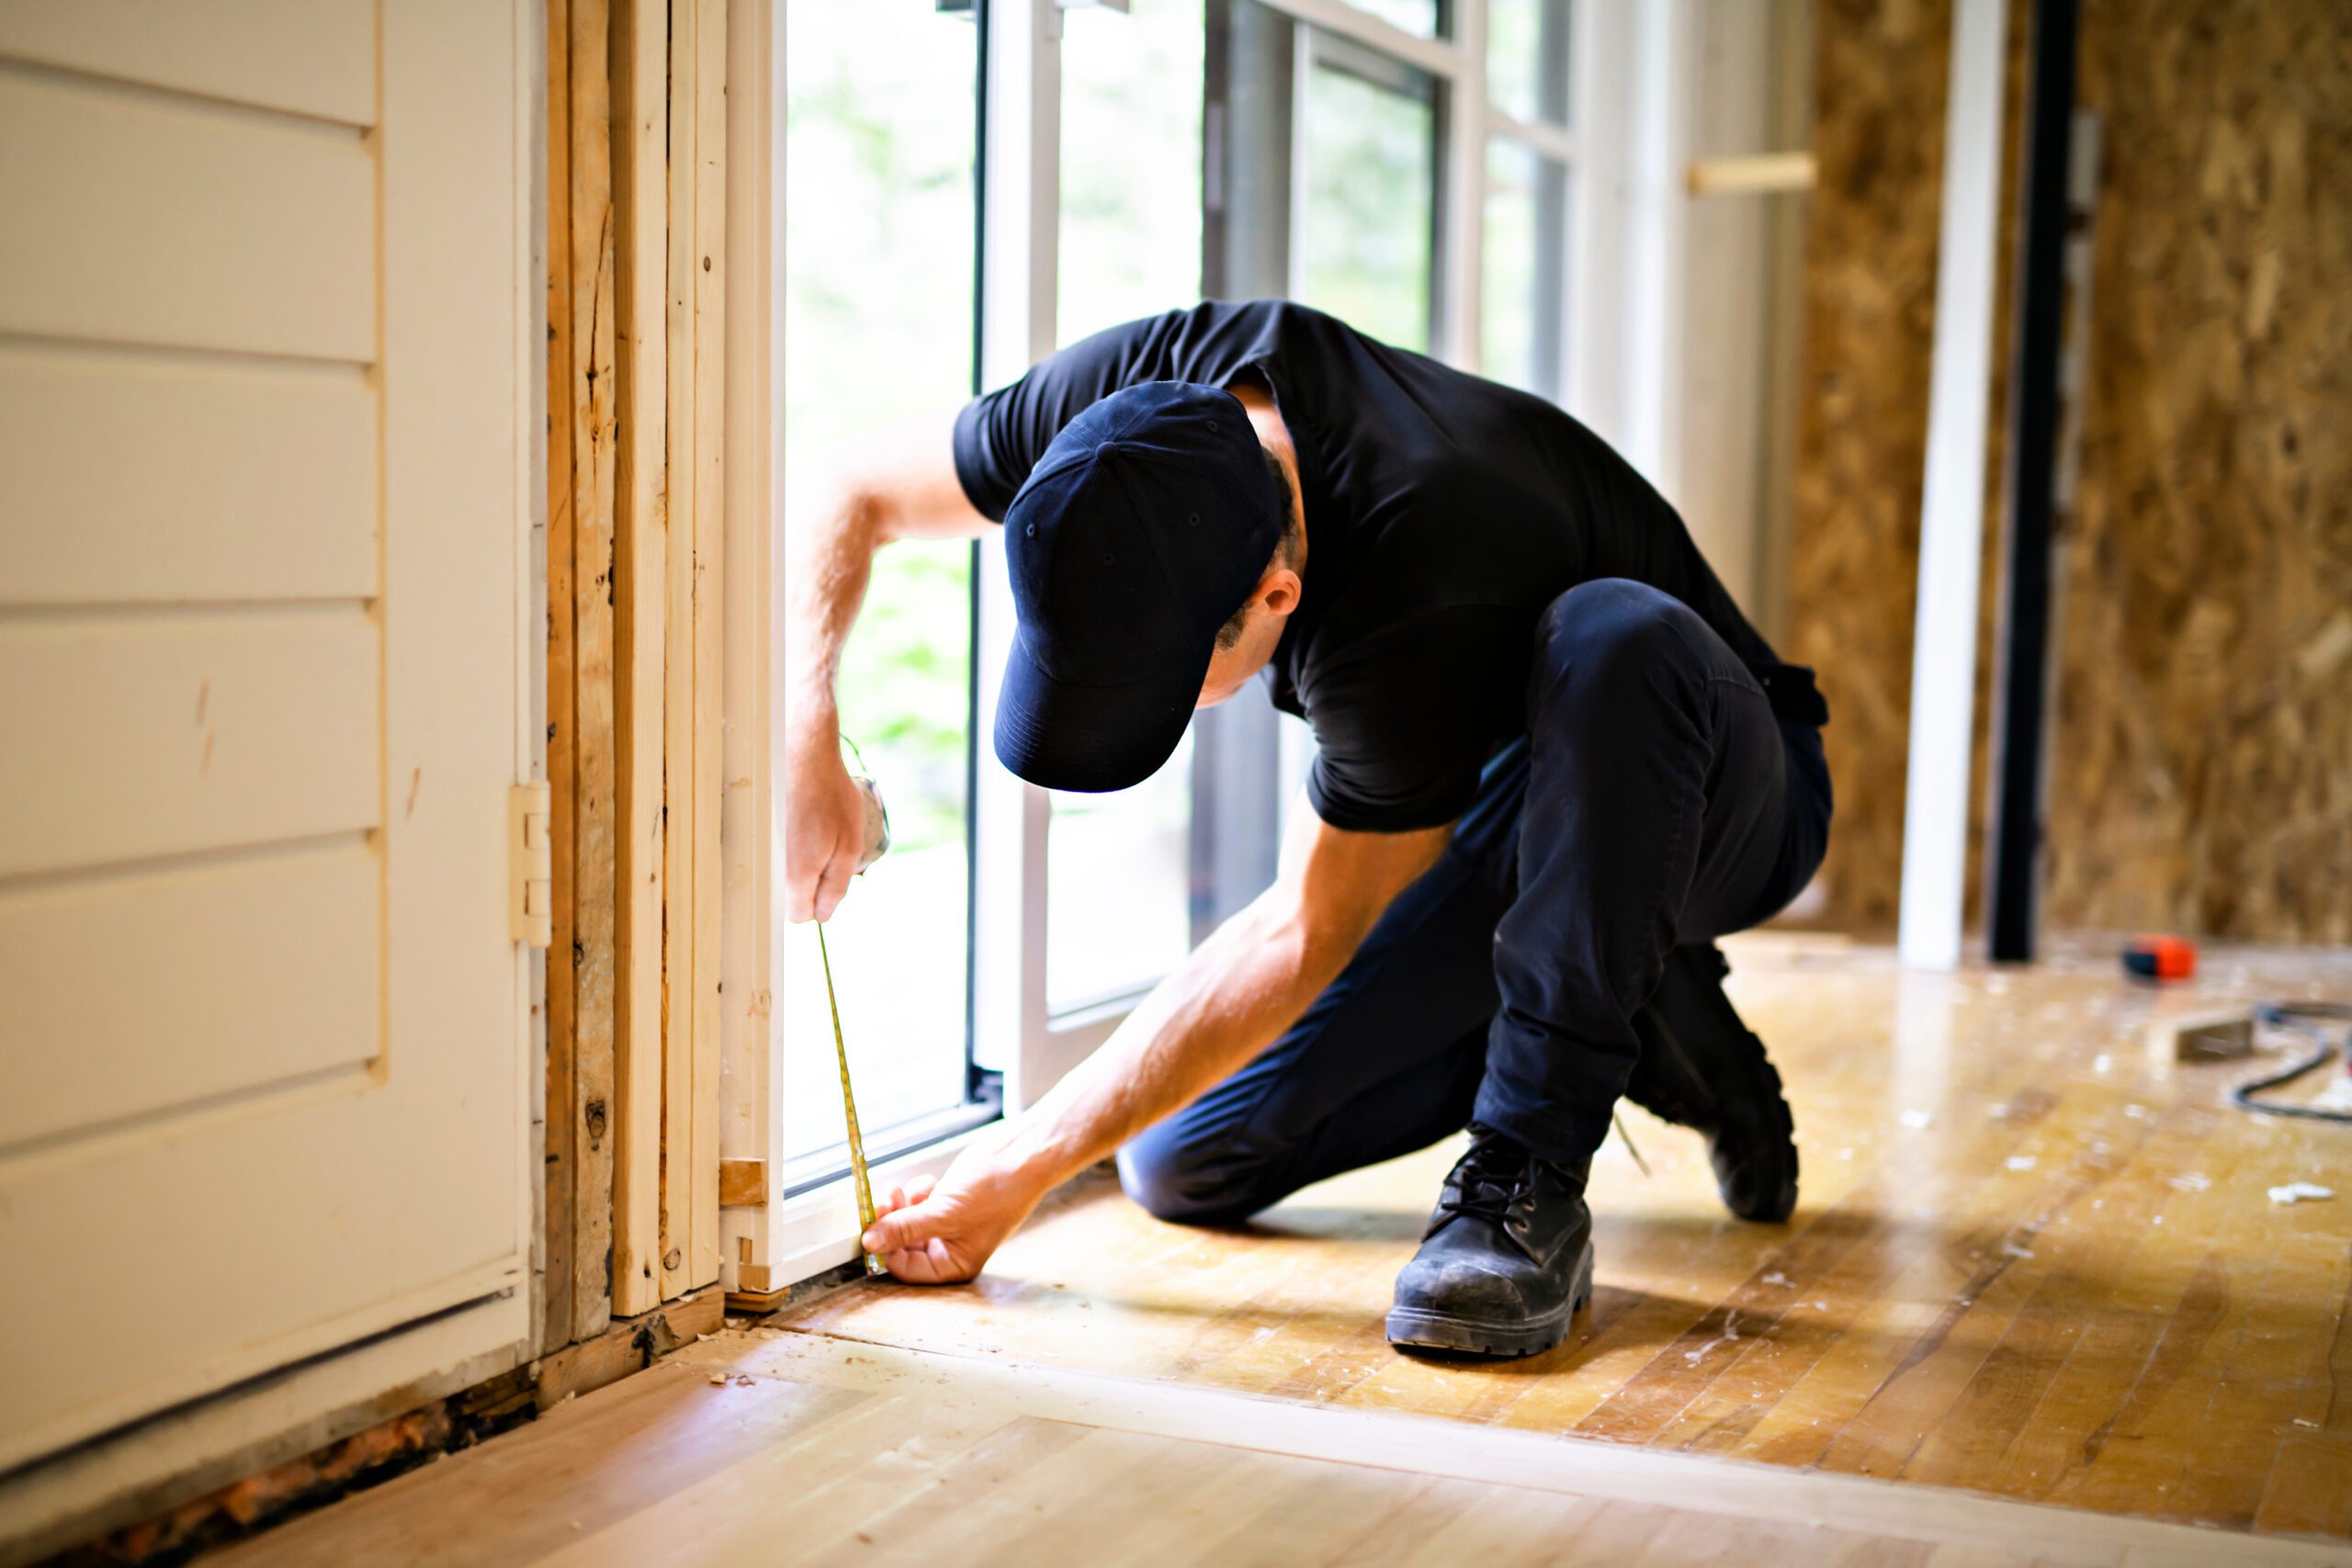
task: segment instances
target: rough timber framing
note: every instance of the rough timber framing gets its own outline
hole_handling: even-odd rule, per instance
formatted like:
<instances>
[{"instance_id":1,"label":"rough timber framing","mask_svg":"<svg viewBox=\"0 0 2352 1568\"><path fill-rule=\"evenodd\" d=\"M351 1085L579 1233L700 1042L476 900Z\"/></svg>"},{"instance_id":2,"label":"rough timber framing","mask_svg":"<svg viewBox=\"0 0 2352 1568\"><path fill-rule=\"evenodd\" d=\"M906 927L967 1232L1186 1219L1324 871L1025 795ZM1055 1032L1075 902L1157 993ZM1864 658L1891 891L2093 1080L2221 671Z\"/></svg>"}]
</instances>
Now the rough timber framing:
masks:
<instances>
[{"instance_id":1,"label":"rough timber framing","mask_svg":"<svg viewBox=\"0 0 2352 1568\"><path fill-rule=\"evenodd\" d=\"M718 1278L718 1079L720 577L726 5L723 0L549 0L550 490L549 764L556 797L558 939L550 967L547 1279L538 1343L544 1351L594 1336L612 1313L633 1316Z\"/></svg>"},{"instance_id":2,"label":"rough timber framing","mask_svg":"<svg viewBox=\"0 0 2352 1568\"><path fill-rule=\"evenodd\" d=\"M576 1125L574 1091L576 752L573 697L575 686L572 372L569 0L547 0L546 50L547 393L547 773L551 794L552 940L546 955L547 1059L543 1111L544 1160L543 1258L538 1348L547 1350L571 1341L573 1335Z\"/></svg>"},{"instance_id":3,"label":"rough timber framing","mask_svg":"<svg viewBox=\"0 0 2352 1568\"><path fill-rule=\"evenodd\" d=\"M667 136L670 157L666 192L666 454L672 521L665 554L663 800L665 808L664 874L673 899L689 900L694 885L694 826L698 802L678 759L690 757L695 713L691 588L695 479L693 471L695 346L692 327L695 285L692 271L694 196L695 8L690 0L677 0L671 16ZM684 1287L695 1220L689 1196L694 1114L690 1050L676 1048L692 1034L694 930L672 909L662 929L662 1127L660 1143L662 1287L666 1296Z\"/></svg>"},{"instance_id":4,"label":"rough timber framing","mask_svg":"<svg viewBox=\"0 0 2352 1568\"><path fill-rule=\"evenodd\" d=\"M719 907L718 855L725 241L726 0L673 0L670 40L668 371L669 517L665 694L666 916L663 935L662 1221L662 1287L666 1296L718 1279L719 1185L718 1124Z\"/></svg>"},{"instance_id":5,"label":"rough timber framing","mask_svg":"<svg viewBox=\"0 0 2352 1568\"><path fill-rule=\"evenodd\" d=\"M566 421L569 477L568 600L554 609L571 616L569 690L551 699L551 713L570 715L570 789L556 795L557 842L570 845L570 897L559 894L559 920L570 924L569 1104L548 1108L569 1119L572 1340L601 1333L611 1315L614 1135L616 778L614 574L616 434L608 6L605 0L557 0L549 18L565 24L566 215L568 361L563 397L551 406L550 419Z\"/></svg>"},{"instance_id":6,"label":"rough timber framing","mask_svg":"<svg viewBox=\"0 0 2352 1568\"><path fill-rule=\"evenodd\" d=\"M696 266L694 607L695 671L693 773L695 798L693 922L695 944L693 1043L695 1105L691 1194L695 1224L692 1279L697 1286L718 1280L720 1251L718 1225L718 1119L720 1057L719 964L722 930L719 802L723 788L724 506L726 285L728 4L723 0L696 0L696 236L701 263Z\"/></svg>"},{"instance_id":7,"label":"rough timber framing","mask_svg":"<svg viewBox=\"0 0 2352 1568\"><path fill-rule=\"evenodd\" d=\"M616 560L617 790L616 1103L612 1289L615 1313L634 1315L656 1305L665 1294L661 1272L662 936L664 902L663 751L665 579L667 558L666 332L668 29L665 0L613 0L613 230L615 238L617 434Z\"/></svg>"}]
</instances>

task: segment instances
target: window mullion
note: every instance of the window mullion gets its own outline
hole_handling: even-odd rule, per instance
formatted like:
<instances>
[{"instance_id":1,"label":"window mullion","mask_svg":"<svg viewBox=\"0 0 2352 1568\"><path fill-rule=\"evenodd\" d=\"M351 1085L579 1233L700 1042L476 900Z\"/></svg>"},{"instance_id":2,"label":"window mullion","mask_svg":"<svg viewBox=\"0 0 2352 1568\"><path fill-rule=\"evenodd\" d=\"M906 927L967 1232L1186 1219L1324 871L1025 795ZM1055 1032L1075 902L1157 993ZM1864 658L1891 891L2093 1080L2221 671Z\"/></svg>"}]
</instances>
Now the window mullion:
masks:
<instances>
[{"instance_id":1,"label":"window mullion","mask_svg":"<svg viewBox=\"0 0 2352 1568\"><path fill-rule=\"evenodd\" d=\"M1346 39L1416 67L1448 82L1463 76L1474 61L1458 25L1453 39L1419 37L1358 8L1345 0L1262 0L1262 4L1335 37ZM1479 38L1483 41L1484 0L1456 0L1456 17L1475 7L1480 13ZM1476 68L1483 73L1483 55L1476 57Z\"/></svg>"},{"instance_id":2,"label":"window mullion","mask_svg":"<svg viewBox=\"0 0 2352 1568\"><path fill-rule=\"evenodd\" d=\"M1579 154L1578 141L1575 133L1563 128L1541 122L1530 122L1518 119L1501 108L1490 107L1487 116L1486 130L1489 137L1521 143L1558 163L1574 165Z\"/></svg>"},{"instance_id":3,"label":"window mullion","mask_svg":"<svg viewBox=\"0 0 2352 1568\"><path fill-rule=\"evenodd\" d=\"M1453 14L1457 70L1446 86L1440 245L1438 345L1445 361L1466 370L1476 371L1480 366L1482 262L1486 200L1487 137L1489 111L1487 80L1487 0L1455 0Z\"/></svg>"},{"instance_id":4,"label":"window mullion","mask_svg":"<svg viewBox=\"0 0 2352 1568\"><path fill-rule=\"evenodd\" d=\"M986 0L980 363L985 386L1012 380L1053 349L1057 284L1060 89L1060 16L1057 0ZM1039 1054L1046 1043L1046 839L1051 816L1048 795L984 760L978 770L975 807L975 1060L1007 1070L1007 1108L1025 1107L1050 1088L1049 1070ZM1001 550L987 540L980 551L980 615L977 747L992 728L1004 660L1012 640L1014 615Z\"/></svg>"}]
</instances>

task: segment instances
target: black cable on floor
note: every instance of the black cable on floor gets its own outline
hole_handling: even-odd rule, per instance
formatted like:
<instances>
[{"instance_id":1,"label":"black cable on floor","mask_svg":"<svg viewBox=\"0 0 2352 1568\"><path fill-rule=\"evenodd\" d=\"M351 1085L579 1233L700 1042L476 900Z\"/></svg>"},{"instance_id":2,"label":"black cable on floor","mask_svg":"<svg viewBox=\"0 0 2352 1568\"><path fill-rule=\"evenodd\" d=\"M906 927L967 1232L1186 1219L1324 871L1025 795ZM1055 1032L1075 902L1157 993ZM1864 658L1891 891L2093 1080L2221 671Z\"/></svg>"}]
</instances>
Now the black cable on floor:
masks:
<instances>
[{"instance_id":1,"label":"black cable on floor","mask_svg":"<svg viewBox=\"0 0 2352 1568\"><path fill-rule=\"evenodd\" d=\"M2303 1036L2313 1043L2312 1054L2280 1071L2242 1083L2232 1089L2231 1103L2241 1109L2263 1114L2343 1122L2352 1122L2352 1112L2312 1106L2268 1103L2254 1100L2254 1094L2288 1084L2336 1057L2339 1047L2330 1043L2316 1023L2290 1021L2297 1019L2352 1021L2352 1005L2324 1002L2260 1003L2254 1010L2258 1023Z\"/></svg>"}]
</instances>

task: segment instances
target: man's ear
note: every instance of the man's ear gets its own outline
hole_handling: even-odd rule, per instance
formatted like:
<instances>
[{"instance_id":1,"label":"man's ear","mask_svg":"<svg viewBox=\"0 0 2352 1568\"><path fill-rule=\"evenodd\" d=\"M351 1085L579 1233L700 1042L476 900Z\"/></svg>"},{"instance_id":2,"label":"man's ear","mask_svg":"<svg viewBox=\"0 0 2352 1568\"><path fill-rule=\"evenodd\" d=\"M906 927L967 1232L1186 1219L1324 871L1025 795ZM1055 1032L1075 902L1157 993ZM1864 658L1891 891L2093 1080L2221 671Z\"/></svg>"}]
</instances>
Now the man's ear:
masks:
<instances>
[{"instance_id":1,"label":"man's ear","mask_svg":"<svg viewBox=\"0 0 2352 1568\"><path fill-rule=\"evenodd\" d=\"M1256 587L1254 597L1269 613L1278 618L1286 616L1297 608L1303 592L1303 582L1297 572L1287 567L1276 566L1269 569Z\"/></svg>"}]
</instances>

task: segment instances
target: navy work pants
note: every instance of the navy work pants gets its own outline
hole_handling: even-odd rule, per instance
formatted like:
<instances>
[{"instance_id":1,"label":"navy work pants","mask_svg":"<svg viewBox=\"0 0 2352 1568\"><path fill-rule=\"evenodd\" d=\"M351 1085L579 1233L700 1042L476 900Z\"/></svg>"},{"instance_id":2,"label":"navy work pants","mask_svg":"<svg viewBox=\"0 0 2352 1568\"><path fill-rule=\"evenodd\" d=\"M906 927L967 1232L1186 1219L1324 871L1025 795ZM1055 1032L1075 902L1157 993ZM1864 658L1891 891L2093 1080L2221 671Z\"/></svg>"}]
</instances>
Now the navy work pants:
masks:
<instances>
[{"instance_id":1,"label":"navy work pants","mask_svg":"<svg viewBox=\"0 0 2352 1568\"><path fill-rule=\"evenodd\" d=\"M1394 901L1340 976L1275 1044L1189 1107L1135 1139L1118 1158L1126 1190L1162 1219L1232 1224L1317 1179L1422 1147L1477 1120L1553 1159L1579 1160L1598 1149L1639 1051L1632 1020L1658 985L1669 949L1753 926L1782 908L1810 879L1826 848L1832 797L1818 730L1778 715L1756 676L1692 611L1659 591L1623 580L1594 580L1562 594L1543 615L1528 695L1530 733L1497 753L1441 860Z\"/></svg>"}]
</instances>

